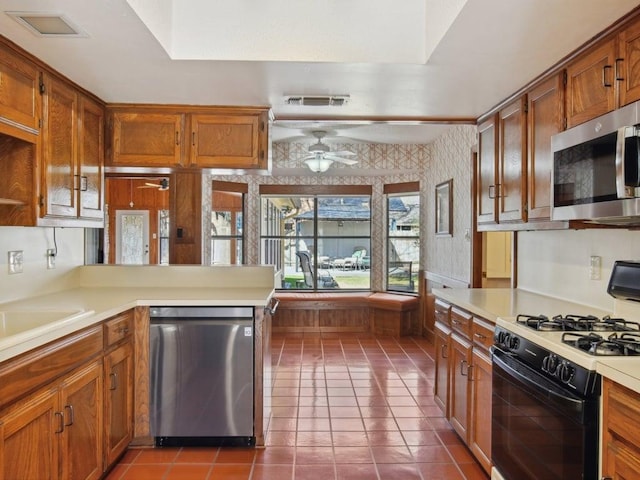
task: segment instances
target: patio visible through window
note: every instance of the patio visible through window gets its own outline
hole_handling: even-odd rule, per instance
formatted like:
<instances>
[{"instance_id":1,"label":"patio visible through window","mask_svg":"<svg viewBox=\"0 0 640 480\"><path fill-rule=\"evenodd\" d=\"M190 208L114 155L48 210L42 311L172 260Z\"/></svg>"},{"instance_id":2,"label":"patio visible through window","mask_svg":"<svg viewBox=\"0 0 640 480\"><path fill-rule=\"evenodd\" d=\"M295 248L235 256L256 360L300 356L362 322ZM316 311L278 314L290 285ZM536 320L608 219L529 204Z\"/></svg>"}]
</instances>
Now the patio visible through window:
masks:
<instances>
[{"instance_id":1,"label":"patio visible through window","mask_svg":"<svg viewBox=\"0 0 640 480\"><path fill-rule=\"evenodd\" d=\"M298 195L278 196L262 195L262 218L261 243L262 263L273 264L283 271L281 289L327 290L332 289L370 289L370 251L371 197L358 195L328 196L320 195L302 196Z\"/></svg>"},{"instance_id":2,"label":"patio visible through window","mask_svg":"<svg viewBox=\"0 0 640 480\"><path fill-rule=\"evenodd\" d=\"M387 270L386 275L388 291L393 291L414 293L418 291L418 277L420 261L420 200L418 192L410 193L387 194L387 222L388 228L387 241Z\"/></svg>"}]
</instances>

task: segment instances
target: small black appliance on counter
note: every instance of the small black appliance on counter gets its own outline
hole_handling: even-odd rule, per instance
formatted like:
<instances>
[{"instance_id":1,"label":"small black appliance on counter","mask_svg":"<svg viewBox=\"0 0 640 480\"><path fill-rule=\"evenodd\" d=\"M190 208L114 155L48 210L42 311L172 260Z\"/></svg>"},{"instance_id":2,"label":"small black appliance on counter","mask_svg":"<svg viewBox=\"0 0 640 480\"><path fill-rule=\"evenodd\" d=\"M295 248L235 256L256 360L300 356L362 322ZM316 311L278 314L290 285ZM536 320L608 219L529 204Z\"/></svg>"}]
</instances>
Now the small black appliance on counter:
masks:
<instances>
[{"instance_id":1,"label":"small black appliance on counter","mask_svg":"<svg viewBox=\"0 0 640 480\"><path fill-rule=\"evenodd\" d=\"M619 260L614 262L613 268L607 289L607 292L616 299L640 302L640 261L627 261Z\"/></svg>"}]
</instances>

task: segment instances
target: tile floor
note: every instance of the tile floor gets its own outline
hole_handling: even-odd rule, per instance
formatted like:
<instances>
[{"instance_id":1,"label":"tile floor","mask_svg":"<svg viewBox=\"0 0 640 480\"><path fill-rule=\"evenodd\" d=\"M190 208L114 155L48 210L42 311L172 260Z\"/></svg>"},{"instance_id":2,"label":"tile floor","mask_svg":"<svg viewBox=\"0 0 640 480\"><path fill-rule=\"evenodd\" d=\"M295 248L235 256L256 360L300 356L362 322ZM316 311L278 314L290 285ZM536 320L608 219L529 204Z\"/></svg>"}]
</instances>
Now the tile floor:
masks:
<instances>
[{"instance_id":1,"label":"tile floor","mask_svg":"<svg viewBox=\"0 0 640 480\"><path fill-rule=\"evenodd\" d=\"M433 346L420 337L397 340L360 334L306 336L292 335L274 335L273 344L274 381L272 414L265 449L225 448L188 448L130 449L108 476L107 480L328 480L386 480L487 480L487 476L449 425L433 402L434 363L432 358Z\"/></svg>"}]
</instances>

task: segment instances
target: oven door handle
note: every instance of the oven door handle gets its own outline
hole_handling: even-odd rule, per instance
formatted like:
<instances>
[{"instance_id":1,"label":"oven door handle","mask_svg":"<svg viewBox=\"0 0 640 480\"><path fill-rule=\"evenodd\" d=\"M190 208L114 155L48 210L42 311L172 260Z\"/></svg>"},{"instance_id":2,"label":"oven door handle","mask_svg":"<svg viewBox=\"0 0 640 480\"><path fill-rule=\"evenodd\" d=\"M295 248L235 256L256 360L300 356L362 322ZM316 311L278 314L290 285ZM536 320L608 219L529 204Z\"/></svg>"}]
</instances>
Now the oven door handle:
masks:
<instances>
[{"instance_id":1,"label":"oven door handle","mask_svg":"<svg viewBox=\"0 0 640 480\"><path fill-rule=\"evenodd\" d=\"M509 363L518 361L498 349L492 348L492 356L493 362L509 375L516 378L531 389L541 393L546 393L548 397L561 404L568 406L573 410L577 410L582 407L584 400L559 386L552 383L552 382L536 372L525 364L519 362L518 366L528 371L526 376L520 371L512 367ZM507 357L507 362L506 360L500 357Z\"/></svg>"}]
</instances>

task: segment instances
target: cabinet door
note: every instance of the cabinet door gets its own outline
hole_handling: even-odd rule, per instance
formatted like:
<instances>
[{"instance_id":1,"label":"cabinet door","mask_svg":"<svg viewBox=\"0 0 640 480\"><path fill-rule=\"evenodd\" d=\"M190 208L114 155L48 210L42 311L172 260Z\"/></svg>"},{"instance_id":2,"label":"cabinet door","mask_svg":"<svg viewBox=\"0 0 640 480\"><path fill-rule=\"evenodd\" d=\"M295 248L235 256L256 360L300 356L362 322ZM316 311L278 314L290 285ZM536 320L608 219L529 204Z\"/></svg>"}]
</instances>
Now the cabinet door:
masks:
<instances>
[{"instance_id":1,"label":"cabinet door","mask_svg":"<svg viewBox=\"0 0 640 480\"><path fill-rule=\"evenodd\" d=\"M223 168L254 169L267 167L266 152L262 142L265 125L260 115L191 115L191 122L192 129L190 163L195 166L213 168Z\"/></svg>"},{"instance_id":2,"label":"cabinet door","mask_svg":"<svg viewBox=\"0 0 640 480\"><path fill-rule=\"evenodd\" d=\"M58 408L58 392L52 389L20 402L20 406L12 408L0 416L1 433L0 442L0 480L51 479L58 478L59 458L59 438L63 431L62 418Z\"/></svg>"},{"instance_id":3,"label":"cabinet door","mask_svg":"<svg viewBox=\"0 0 640 480\"><path fill-rule=\"evenodd\" d=\"M478 219L477 220L478 225L489 224L495 224L497 221L497 173L498 151L498 132L496 117L495 115L478 126L478 139L479 143L478 156L478 162L476 187Z\"/></svg>"},{"instance_id":4,"label":"cabinet door","mask_svg":"<svg viewBox=\"0 0 640 480\"><path fill-rule=\"evenodd\" d=\"M640 478L640 461L638 458L637 453L628 448L624 443L616 441L608 444L603 455L604 459L603 472L603 479L616 480L630 480Z\"/></svg>"},{"instance_id":5,"label":"cabinet door","mask_svg":"<svg viewBox=\"0 0 640 480\"><path fill-rule=\"evenodd\" d=\"M499 121L499 164L497 194L499 207L498 216L499 223L509 222L509 223L526 221L525 207L526 193L526 98L522 97L501 110L498 115Z\"/></svg>"},{"instance_id":6,"label":"cabinet door","mask_svg":"<svg viewBox=\"0 0 640 480\"><path fill-rule=\"evenodd\" d=\"M443 412L448 419L449 417L449 369L450 347L450 329L437 321L435 324L435 340L434 344L435 348L434 354L435 356L435 374L434 397L435 402Z\"/></svg>"},{"instance_id":7,"label":"cabinet door","mask_svg":"<svg viewBox=\"0 0 640 480\"><path fill-rule=\"evenodd\" d=\"M103 211L104 165L104 112L101 106L85 97L81 97L79 113L80 117L79 146L79 204L80 208L79 217L87 219L94 219L102 221L104 217Z\"/></svg>"},{"instance_id":8,"label":"cabinet door","mask_svg":"<svg viewBox=\"0 0 640 480\"><path fill-rule=\"evenodd\" d=\"M451 339L450 384L450 422L458 434L464 441L468 443L469 412L470 387L469 376L471 360L471 344L461 337L453 333Z\"/></svg>"},{"instance_id":9,"label":"cabinet door","mask_svg":"<svg viewBox=\"0 0 640 480\"><path fill-rule=\"evenodd\" d=\"M564 116L564 90L562 82L562 75L557 75L545 81L528 92L528 116L527 120L528 134L527 138L528 164L527 172L528 186L527 190L528 206L527 216L528 221L541 220L549 220L551 216L551 180L553 165L553 154L551 150L551 136L563 130Z\"/></svg>"},{"instance_id":10,"label":"cabinet door","mask_svg":"<svg viewBox=\"0 0 640 480\"><path fill-rule=\"evenodd\" d=\"M567 74L566 98L567 102L567 126L571 127L584 122L611 111L616 107L615 82L615 73L614 68L616 56L616 39L612 38L601 43L568 65L566 70Z\"/></svg>"},{"instance_id":11,"label":"cabinet door","mask_svg":"<svg viewBox=\"0 0 640 480\"><path fill-rule=\"evenodd\" d=\"M124 343L105 357L105 401L106 465L112 464L125 449L131 441L133 425L133 375L132 348L130 343Z\"/></svg>"},{"instance_id":12,"label":"cabinet door","mask_svg":"<svg viewBox=\"0 0 640 480\"><path fill-rule=\"evenodd\" d=\"M183 114L131 113L115 112L113 116L112 153L108 161L112 166L141 166L166 167L177 166L181 164L183 148L183 130L184 118Z\"/></svg>"},{"instance_id":13,"label":"cabinet door","mask_svg":"<svg viewBox=\"0 0 640 480\"><path fill-rule=\"evenodd\" d=\"M25 60L6 47L0 46L0 97L0 132L24 139L34 141L31 137L38 134L41 108L41 96L39 90L39 82L40 74L35 65Z\"/></svg>"},{"instance_id":14,"label":"cabinet door","mask_svg":"<svg viewBox=\"0 0 640 480\"><path fill-rule=\"evenodd\" d=\"M77 107L78 97L76 91L65 83L51 76L45 75L45 84L44 132L43 139L42 190L44 197L44 206L41 216L77 217L77 195L76 191L78 178L76 177L77 139L78 124L77 119Z\"/></svg>"},{"instance_id":15,"label":"cabinet door","mask_svg":"<svg viewBox=\"0 0 640 480\"><path fill-rule=\"evenodd\" d=\"M619 92L619 106L623 106L638 100L640 100L640 19L627 27L618 35L618 56L616 59L615 70L617 85Z\"/></svg>"},{"instance_id":16,"label":"cabinet door","mask_svg":"<svg viewBox=\"0 0 640 480\"><path fill-rule=\"evenodd\" d=\"M471 419L469 433L469 447L476 458L487 473L490 473L491 467L491 415L492 393L492 365L489 357L474 348L472 355L472 361L470 373L471 389Z\"/></svg>"},{"instance_id":17,"label":"cabinet door","mask_svg":"<svg viewBox=\"0 0 640 480\"><path fill-rule=\"evenodd\" d=\"M64 425L62 453L62 480L86 480L99 479L103 472L103 413L102 362L95 362L65 380L61 392L61 410L64 416Z\"/></svg>"}]
</instances>

